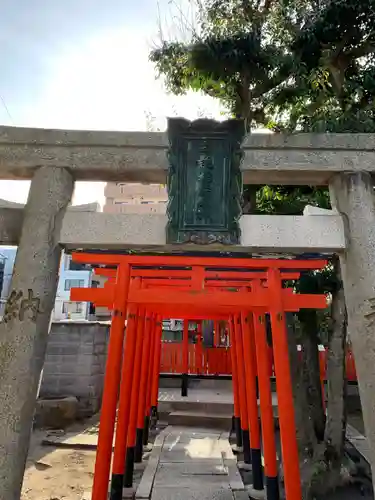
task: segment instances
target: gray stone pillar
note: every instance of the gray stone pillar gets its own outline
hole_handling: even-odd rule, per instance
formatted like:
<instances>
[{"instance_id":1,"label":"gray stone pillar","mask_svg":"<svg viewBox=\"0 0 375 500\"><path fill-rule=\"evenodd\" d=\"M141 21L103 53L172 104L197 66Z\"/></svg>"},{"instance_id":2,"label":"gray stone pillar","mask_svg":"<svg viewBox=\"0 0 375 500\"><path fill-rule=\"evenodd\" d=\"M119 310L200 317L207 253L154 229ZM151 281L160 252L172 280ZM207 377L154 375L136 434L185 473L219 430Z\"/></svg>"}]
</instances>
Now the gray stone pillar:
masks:
<instances>
[{"instance_id":1,"label":"gray stone pillar","mask_svg":"<svg viewBox=\"0 0 375 500\"><path fill-rule=\"evenodd\" d=\"M63 168L51 167L41 167L36 171L32 180L27 204L25 208L23 225L14 268L9 297L6 306L3 321L0 325L0 500L19 500L27 455L38 385L45 355L51 314L54 305L61 252L58 240L63 218L73 192L74 181L69 171Z\"/></svg>"},{"instance_id":2,"label":"gray stone pillar","mask_svg":"<svg viewBox=\"0 0 375 500\"><path fill-rule=\"evenodd\" d=\"M332 206L344 216L347 241L347 249L345 253L340 255L340 259L348 317L348 323L356 365L365 429L371 451L373 479L375 479L375 336L375 212L373 182L371 176L367 172L337 174L332 180L330 188Z\"/></svg>"}]
</instances>

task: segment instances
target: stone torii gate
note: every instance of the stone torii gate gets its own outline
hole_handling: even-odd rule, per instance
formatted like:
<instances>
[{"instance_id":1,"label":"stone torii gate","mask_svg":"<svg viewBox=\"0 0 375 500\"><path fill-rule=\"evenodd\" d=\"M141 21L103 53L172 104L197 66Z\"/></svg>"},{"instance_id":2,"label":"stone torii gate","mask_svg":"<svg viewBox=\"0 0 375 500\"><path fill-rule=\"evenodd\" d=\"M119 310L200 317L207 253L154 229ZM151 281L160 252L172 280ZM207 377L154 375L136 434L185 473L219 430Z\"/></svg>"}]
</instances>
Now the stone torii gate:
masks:
<instances>
[{"instance_id":1,"label":"stone torii gate","mask_svg":"<svg viewBox=\"0 0 375 500\"><path fill-rule=\"evenodd\" d=\"M167 149L173 150L166 134L133 132L91 132L0 127L0 180L32 180L26 207L0 207L0 243L5 244L19 244L6 312L0 330L0 500L19 500L38 385L43 365L51 313L55 298L61 249L93 248L155 248L167 250L176 249L168 237L170 217L152 215L148 216L112 215L90 212L66 212L73 193L75 181L100 181L166 183L168 170ZM375 478L375 336L375 216L372 175L375 171L375 134L301 134L288 136L254 134L244 139L241 169L244 183L262 184L329 185L335 213L303 217L279 216L243 216L239 223L242 237L230 247L230 251L300 253L306 251L338 253L340 257L347 305L349 329L356 363L366 432L372 455L372 470ZM198 243L194 248L201 251L224 248L217 242L211 245ZM178 249L190 248L182 241Z\"/></svg>"}]
</instances>

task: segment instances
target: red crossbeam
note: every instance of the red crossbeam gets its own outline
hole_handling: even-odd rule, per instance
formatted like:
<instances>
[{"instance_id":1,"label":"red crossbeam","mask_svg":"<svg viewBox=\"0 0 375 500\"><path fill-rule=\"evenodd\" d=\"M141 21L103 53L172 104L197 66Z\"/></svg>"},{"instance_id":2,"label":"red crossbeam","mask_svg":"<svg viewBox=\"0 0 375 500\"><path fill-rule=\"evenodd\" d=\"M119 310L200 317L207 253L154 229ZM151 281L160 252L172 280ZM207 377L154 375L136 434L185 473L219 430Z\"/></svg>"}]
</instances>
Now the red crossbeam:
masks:
<instances>
[{"instance_id":1,"label":"red crossbeam","mask_svg":"<svg viewBox=\"0 0 375 500\"><path fill-rule=\"evenodd\" d=\"M327 261L322 259L311 260L285 259L258 259L238 258L206 257L203 255L199 257L177 256L160 256L109 254L101 254L74 252L71 259L76 262L101 265L114 265L127 264L135 266L179 266L183 267L198 266L220 268L227 267L241 269L265 269L269 268L276 269L292 269L296 270L321 269L327 265Z\"/></svg>"},{"instance_id":2,"label":"red crossbeam","mask_svg":"<svg viewBox=\"0 0 375 500\"><path fill-rule=\"evenodd\" d=\"M184 271L180 270L160 269L133 269L131 271L131 277L140 277L144 279L150 278L153 279L180 279L191 280L192 269L188 269ZM260 271L251 272L247 271L234 271L229 269L218 272L207 269L205 272L205 278L207 281L216 279L231 280L242 280L246 281L255 279L259 279L263 280L267 278L267 273ZM96 268L94 271L96 275L106 277L110 279L115 279L117 270L109 268ZM300 276L300 272L282 272L282 280L297 280Z\"/></svg>"},{"instance_id":3,"label":"red crossbeam","mask_svg":"<svg viewBox=\"0 0 375 500\"><path fill-rule=\"evenodd\" d=\"M135 290L129 289L128 303L159 306L170 305L183 305L200 307L204 309L208 306L220 308L223 307L231 307L241 310L266 309L272 300L272 297L265 288L255 292L232 291L234 292L220 291L220 292L208 289L181 291L177 289L145 289ZM283 309L287 311L298 310L302 308L315 309L322 309L327 307L327 301L325 295L303 294L294 294L292 290L282 289L283 305Z\"/></svg>"},{"instance_id":4,"label":"red crossbeam","mask_svg":"<svg viewBox=\"0 0 375 500\"><path fill-rule=\"evenodd\" d=\"M200 311L207 308L224 310L233 308L237 311L259 308L266 309L270 299L267 289L264 288L256 292L242 291L238 285L229 292L230 285L215 282L212 289L208 288L201 290L181 289L181 281L177 281L175 288L172 283L164 283L161 287L155 282L155 289L150 283L146 284L147 288L135 290L130 287L128 302L138 304L147 304L150 308L159 310L173 306L195 306ZM91 302L98 306L112 308L115 294L115 284L110 282L102 288L72 288L70 292L70 301ZM321 309L327 306L326 297L322 295L308 294L294 294L292 289L283 289L284 307L286 311L297 311L302 308ZM215 290L216 286L221 290Z\"/></svg>"}]
</instances>

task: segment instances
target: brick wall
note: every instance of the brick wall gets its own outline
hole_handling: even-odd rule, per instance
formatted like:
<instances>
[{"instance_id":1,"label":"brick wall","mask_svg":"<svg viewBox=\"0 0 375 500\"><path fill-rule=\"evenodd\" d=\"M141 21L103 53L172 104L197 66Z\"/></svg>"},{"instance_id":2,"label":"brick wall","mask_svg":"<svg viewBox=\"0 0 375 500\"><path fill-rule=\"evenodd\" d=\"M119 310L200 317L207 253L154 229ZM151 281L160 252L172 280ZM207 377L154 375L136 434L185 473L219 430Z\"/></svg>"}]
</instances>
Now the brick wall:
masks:
<instances>
[{"instance_id":1,"label":"brick wall","mask_svg":"<svg viewBox=\"0 0 375 500\"><path fill-rule=\"evenodd\" d=\"M39 398L46 398L70 396L74 396L78 399L80 416L90 416L99 410L101 404L109 327L108 323L90 322L70 322L57 322L52 324L49 339Z\"/></svg>"}]
</instances>

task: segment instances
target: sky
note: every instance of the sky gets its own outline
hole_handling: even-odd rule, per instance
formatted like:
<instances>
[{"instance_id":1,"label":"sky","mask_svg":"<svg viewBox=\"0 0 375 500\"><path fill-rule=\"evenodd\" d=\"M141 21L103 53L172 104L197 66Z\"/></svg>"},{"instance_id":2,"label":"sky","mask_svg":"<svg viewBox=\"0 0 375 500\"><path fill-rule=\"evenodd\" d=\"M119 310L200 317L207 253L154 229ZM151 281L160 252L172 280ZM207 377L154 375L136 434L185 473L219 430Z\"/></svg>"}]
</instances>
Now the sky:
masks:
<instances>
[{"instance_id":1,"label":"sky","mask_svg":"<svg viewBox=\"0 0 375 500\"><path fill-rule=\"evenodd\" d=\"M161 39L188 37L188 29L180 27L192 25L194 13L189 6L189 0L137 0L133 2L125 0L2 0L0 22L0 125L53 128L107 130L146 130L151 126L147 116L152 116L152 126L164 130L166 116L184 116L193 120L201 113L218 119L222 110L216 101L196 93L181 97L167 95L161 81L156 79L154 67L148 60L149 51L158 45ZM102 183L77 183L73 203L104 202ZM0 198L21 202L26 201L30 183L22 181L0 181Z\"/></svg>"}]
</instances>

